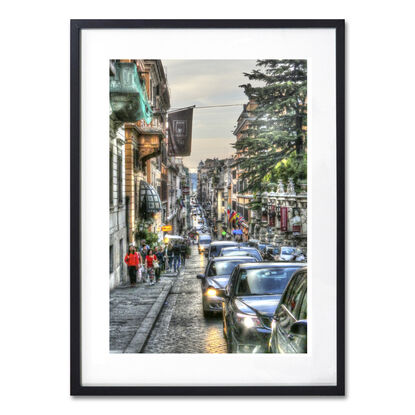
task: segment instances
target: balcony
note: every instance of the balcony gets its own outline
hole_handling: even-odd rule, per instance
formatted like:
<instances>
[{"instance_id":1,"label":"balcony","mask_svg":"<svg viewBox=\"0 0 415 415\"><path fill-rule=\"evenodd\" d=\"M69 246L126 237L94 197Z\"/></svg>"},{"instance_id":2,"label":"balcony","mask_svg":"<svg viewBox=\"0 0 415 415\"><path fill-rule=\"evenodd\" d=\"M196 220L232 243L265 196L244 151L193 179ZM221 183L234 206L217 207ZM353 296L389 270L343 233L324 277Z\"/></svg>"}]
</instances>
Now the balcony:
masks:
<instances>
[{"instance_id":1,"label":"balcony","mask_svg":"<svg viewBox=\"0 0 415 415\"><path fill-rule=\"evenodd\" d=\"M161 154L164 134L161 129L150 127L143 127L139 125L141 123L125 123L126 137L131 138L135 143L137 151L136 155L134 157L134 163L135 167L145 168L146 161Z\"/></svg>"},{"instance_id":2,"label":"balcony","mask_svg":"<svg viewBox=\"0 0 415 415\"><path fill-rule=\"evenodd\" d=\"M113 112L120 121L127 122L135 122L141 120L145 120L149 124L153 117L152 110L147 95L144 81L139 77L136 64L132 62L128 63L124 62L116 62L113 66L114 76L110 76L110 104Z\"/></svg>"}]
</instances>

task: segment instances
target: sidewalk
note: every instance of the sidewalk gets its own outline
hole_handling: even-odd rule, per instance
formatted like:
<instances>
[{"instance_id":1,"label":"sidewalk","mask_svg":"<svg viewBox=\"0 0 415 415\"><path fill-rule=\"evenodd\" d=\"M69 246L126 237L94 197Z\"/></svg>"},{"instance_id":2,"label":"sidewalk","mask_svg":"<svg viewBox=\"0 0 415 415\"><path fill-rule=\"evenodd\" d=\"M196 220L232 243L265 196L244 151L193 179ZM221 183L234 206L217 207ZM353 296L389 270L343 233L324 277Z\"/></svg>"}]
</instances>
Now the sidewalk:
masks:
<instances>
[{"instance_id":1,"label":"sidewalk","mask_svg":"<svg viewBox=\"0 0 415 415\"><path fill-rule=\"evenodd\" d=\"M172 273L163 273L159 282L151 286L147 283L137 283L135 287L128 284L122 285L114 289L110 293L110 353L139 353L143 346L167 297L178 274Z\"/></svg>"}]
</instances>

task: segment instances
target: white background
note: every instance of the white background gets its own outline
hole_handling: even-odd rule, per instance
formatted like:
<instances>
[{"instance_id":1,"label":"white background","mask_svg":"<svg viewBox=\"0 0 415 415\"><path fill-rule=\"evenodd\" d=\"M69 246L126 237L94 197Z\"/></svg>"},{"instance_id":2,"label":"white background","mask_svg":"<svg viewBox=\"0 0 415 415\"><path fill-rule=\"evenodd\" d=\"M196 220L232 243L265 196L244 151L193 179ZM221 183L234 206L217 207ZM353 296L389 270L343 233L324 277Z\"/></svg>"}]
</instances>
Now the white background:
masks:
<instances>
[{"instance_id":1,"label":"white background","mask_svg":"<svg viewBox=\"0 0 415 415\"><path fill-rule=\"evenodd\" d=\"M48 1L6 3L2 10L1 40L2 172L2 231L1 362L1 410L6 413L78 414L123 412L210 413L215 410L249 413L264 411L316 414L330 414L410 412L413 402L414 337L412 320L414 283L414 271L409 267L413 249L413 155L415 150L413 124L415 87L413 82L414 54L413 14L409 2L297 1L293 2L212 1L198 5L196 1L176 2L99 1L46 2ZM69 18L87 18L265 18L345 18L347 22L347 191L348 195L347 342L347 398L341 398L93 398L69 398ZM389 299L396 309L386 306Z\"/></svg>"},{"instance_id":2,"label":"white background","mask_svg":"<svg viewBox=\"0 0 415 415\"><path fill-rule=\"evenodd\" d=\"M199 30L195 31L177 30L87 30L82 35L82 233L82 285L82 384L87 386L112 385L122 386L153 385L336 385L336 215L335 138L336 134L335 79L335 33L333 29L291 30ZM109 267L107 252L109 243L108 230L108 149L102 137L108 136L108 60L120 56L148 56L164 59L175 57L186 59L294 58L308 59L308 159L309 163L308 180L308 250L309 280L308 303L310 321L307 354L282 355L258 354L239 355L191 354L109 354L109 326L108 283L106 277ZM170 48L166 40L176 45L188 44L187 48Z\"/></svg>"}]
</instances>

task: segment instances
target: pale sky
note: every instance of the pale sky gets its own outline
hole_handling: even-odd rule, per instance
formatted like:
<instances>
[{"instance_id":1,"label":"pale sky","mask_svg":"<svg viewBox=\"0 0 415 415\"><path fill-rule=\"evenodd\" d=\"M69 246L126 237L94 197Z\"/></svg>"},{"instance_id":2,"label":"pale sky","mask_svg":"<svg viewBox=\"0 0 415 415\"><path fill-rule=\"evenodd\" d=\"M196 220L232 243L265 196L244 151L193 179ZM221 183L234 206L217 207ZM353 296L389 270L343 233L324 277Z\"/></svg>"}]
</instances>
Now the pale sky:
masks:
<instances>
[{"instance_id":1,"label":"pale sky","mask_svg":"<svg viewBox=\"0 0 415 415\"><path fill-rule=\"evenodd\" d=\"M243 72L251 72L255 67L256 60L163 60L162 62L166 70L171 100L171 109L192 106L192 105L201 106L229 104L240 104L247 103L247 98L242 89L239 85L249 82L248 78L243 76ZM183 157L184 164L192 169L196 169L200 161L212 157L225 158L233 154L234 150L230 145L237 139L232 133L236 125L237 119L242 111L242 105L234 107L229 107L202 109L194 109L193 114L192 154L188 157Z\"/></svg>"}]
</instances>

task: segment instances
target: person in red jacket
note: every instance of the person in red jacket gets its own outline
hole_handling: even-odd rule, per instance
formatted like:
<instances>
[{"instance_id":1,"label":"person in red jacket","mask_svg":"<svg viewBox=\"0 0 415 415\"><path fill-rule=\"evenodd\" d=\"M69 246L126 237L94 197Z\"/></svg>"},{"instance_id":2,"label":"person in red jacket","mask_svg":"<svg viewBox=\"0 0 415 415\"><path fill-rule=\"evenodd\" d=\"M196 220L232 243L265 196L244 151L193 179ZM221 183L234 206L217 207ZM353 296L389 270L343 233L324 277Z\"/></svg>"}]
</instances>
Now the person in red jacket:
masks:
<instances>
[{"instance_id":1,"label":"person in red jacket","mask_svg":"<svg viewBox=\"0 0 415 415\"><path fill-rule=\"evenodd\" d=\"M155 256L152 249L150 249L147 254L145 258L145 260L148 276L150 281L150 285L154 285L154 281L155 271L154 266L156 262L158 267L157 259L156 254Z\"/></svg>"},{"instance_id":2,"label":"person in red jacket","mask_svg":"<svg viewBox=\"0 0 415 415\"><path fill-rule=\"evenodd\" d=\"M137 273L138 269L142 262L141 256L135 251L135 247L132 245L130 245L129 250L124 259L124 260L128 267L128 274L130 279L130 283L132 284L136 284L137 277Z\"/></svg>"}]
</instances>

